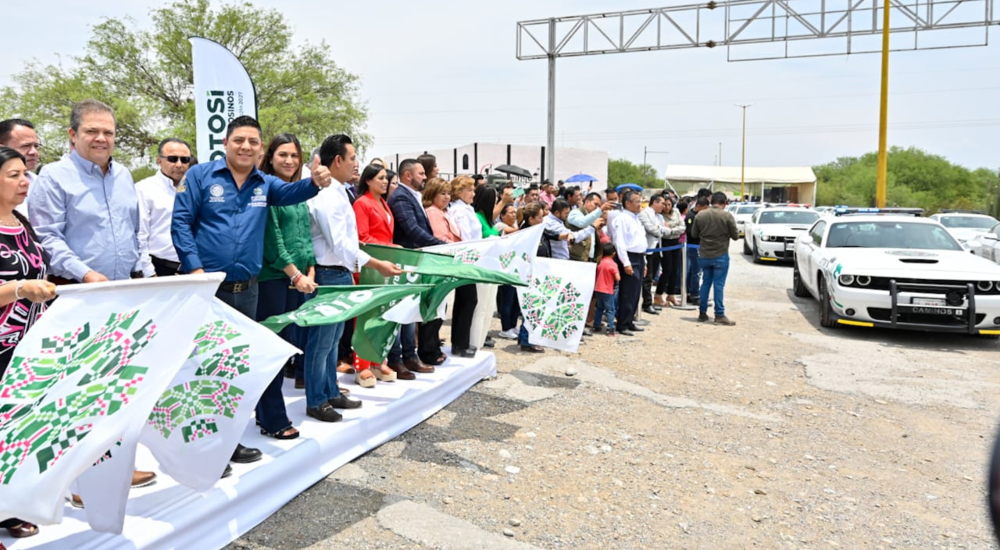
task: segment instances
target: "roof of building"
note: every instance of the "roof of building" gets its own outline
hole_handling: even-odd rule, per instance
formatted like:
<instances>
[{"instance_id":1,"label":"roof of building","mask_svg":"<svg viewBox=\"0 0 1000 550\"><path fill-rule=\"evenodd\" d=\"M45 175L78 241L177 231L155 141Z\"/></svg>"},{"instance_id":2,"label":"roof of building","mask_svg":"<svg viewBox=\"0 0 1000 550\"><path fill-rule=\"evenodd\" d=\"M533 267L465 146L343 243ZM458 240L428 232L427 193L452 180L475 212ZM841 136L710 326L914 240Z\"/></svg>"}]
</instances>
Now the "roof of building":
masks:
<instances>
[{"instance_id":1,"label":"roof of building","mask_svg":"<svg viewBox=\"0 0 1000 550\"><path fill-rule=\"evenodd\" d=\"M741 166L720 166L668 165L664 178L669 181L695 181L702 182L735 183L741 183ZM744 181L750 183L786 184L815 183L817 179L811 167L746 167Z\"/></svg>"}]
</instances>

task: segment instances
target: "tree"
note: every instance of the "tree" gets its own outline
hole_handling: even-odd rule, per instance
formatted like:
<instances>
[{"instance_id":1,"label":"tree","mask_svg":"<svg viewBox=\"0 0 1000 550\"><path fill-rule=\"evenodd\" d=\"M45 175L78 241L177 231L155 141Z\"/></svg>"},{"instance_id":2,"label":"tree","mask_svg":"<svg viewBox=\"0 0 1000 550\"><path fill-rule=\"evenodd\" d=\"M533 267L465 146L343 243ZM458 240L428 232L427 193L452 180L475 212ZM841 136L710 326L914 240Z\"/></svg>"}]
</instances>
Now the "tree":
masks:
<instances>
[{"instance_id":1,"label":"tree","mask_svg":"<svg viewBox=\"0 0 1000 550\"><path fill-rule=\"evenodd\" d=\"M616 187L621 184L626 183L634 183L646 188L664 188L664 181L658 178L656 171L653 167L647 164L637 165L625 159L610 159L608 167L608 182L611 187Z\"/></svg>"},{"instance_id":2,"label":"tree","mask_svg":"<svg viewBox=\"0 0 1000 550\"><path fill-rule=\"evenodd\" d=\"M153 26L150 30L139 29L133 18L107 19L96 26L82 56L71 56L69 66L30 63L15 78L17 85L0 90L0 106L5 114L31 119L38 127L43 146L42 162L58 159L68 149L67 124L73 103L92 96L113 106L118 124L115 159L132 166L143 165L163 137L177 136L195 144L195 114L190 36L199 36L214 40L234 52L247 69L256 87L259 119L266 139L280 132L295 132L306 149L317 145L331 133L350 133L361 148L370 142L370 137L358 131L368 117L365 107L356 99L357 77L337 66L326 43L292 46L290 29L282 12L235 3L211 9L208 0L177 0L164 7L151 10Z\"/></svg>"},{"instance_id":3,"label":"tree","mask_svg":"<svg viewBox=\"0 0 1000 550\"><path fill-rule=\"evenodd\" d=\"M927 153L919 149L892 147L888 155L887 206L922 207L930 214L944 208L954 208L984 210L993 206L1000 188L1000 179L996 172L982 168L975 171L953 164L943 157ZM860 157L846 157L814 168L817 178L817 203L824 205L874 206L877 175L877 153L868 153Z\"/></svg>"}]
</instances>

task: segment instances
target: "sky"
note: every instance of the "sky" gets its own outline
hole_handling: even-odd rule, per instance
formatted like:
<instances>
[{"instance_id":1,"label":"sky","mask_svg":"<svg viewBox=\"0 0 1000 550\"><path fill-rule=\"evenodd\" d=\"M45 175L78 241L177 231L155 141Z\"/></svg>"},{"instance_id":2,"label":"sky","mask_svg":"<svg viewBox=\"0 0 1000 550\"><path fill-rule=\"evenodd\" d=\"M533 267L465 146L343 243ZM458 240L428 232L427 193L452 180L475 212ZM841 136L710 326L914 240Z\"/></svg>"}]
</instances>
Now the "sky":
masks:
<instances>
[{"instance_id":1,"label":"sky","mask_svg":"<svg viewBox=\"0 0 1000 550\"><path fill-rule=\"evenodd\" d=\"M609 151L609 156L641 163L645 157L661 174L667 164L716 164L721 143L723 165L740 165L742 111L735 104L747 104L746 157L747 166L813 166L877 150L878 136L880 56L872 54L758 61L728 62L726 48L702 48L567 58L556 60L556 145ZM540 145L546 144L547 61L521 61L516 58L516 22L525 20L687 4L691 2L505 0L501 2L425 0L417 1L317 2L313 0L255 0L255 5L285 12L297 44L327 42L338 65L357 75L361 100L370 110L366 130L375 140L369 156L487 142ZM970 168L999 168L1000 45L982 47L892 53L890 64L889 146L918 147ZM7 19L35 23L5 27L5 43L19 46L0 49L0 85L10 85L26 62L65 63L84 50L92 26L109 17L133 16L139 26L150 27L149 10L165 3L146 0L45 0L6 6ZM983 28L939 38L938 43L983 40ZM730 51L733 56L753 55L752 46ZM992 42L1000 42L1000 27L993 27ZM39 28L39 10L44 11L44 33Z\"/></svg>"}]
</instances>

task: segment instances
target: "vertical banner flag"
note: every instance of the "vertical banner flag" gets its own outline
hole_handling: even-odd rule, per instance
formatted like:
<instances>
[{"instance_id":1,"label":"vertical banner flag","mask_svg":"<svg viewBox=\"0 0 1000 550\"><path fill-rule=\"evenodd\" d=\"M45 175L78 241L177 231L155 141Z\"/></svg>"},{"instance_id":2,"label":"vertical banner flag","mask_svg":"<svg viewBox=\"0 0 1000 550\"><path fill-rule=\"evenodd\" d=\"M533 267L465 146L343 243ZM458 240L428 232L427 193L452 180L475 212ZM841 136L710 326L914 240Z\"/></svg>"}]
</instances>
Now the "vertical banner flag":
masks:
<instances>
[{"instance_id":1,"label":"vertical banner flag","mask_svg":"<svg viewBox=\"0 0 1000 550\"><path fill-rule=\"evenodd\" d=\"M223 274L204 274L59 287L60 296L19 344L0 384L0 517L17 517L39 524L60 523L65 505L64 498L74 480L117 456L120 467L99 469L107 474L100 484L84 484L100 491L81 491L89 520L95 529L121 531L138 433L136 423L142 424L189 355L199 322L192 322L185 312L203 312L210 306Z\"/></svg>"},{"instance_id":2,"label":"vertical banner flag","mask_svg":"<svg viewBox=\"0 0 1000 550\"><path fill-rule=\"evenodd\" d=\"M225 156L223 142L228 124L234 118L245 115L257 118L257 110L255 90L249 74L235 55L219 43L200 37L191 37L194 90L196 113L197 156L200 162L214 161Z\"/></svg>"},{"instance_id":3,"label":"vertical banner flag","mask_svg":"<svg viewBox=\"0 0 1000 550\"><path fill-rule=\"evenodd\" d=\"M216 298L201 323L188 349L194 348L184 365L153 408L140 441L148 448L159 463L163 472L182 484L200 492L210 490L220 478L238 443L262 394L288 358L299 351L271 331Z\"/></svg>"},{"instance_id":4,"label":"vertical banner flag","mask_svg":"<svg viewBox=\"0 0 1000 550\"><path fill-rule=\"evenodd\" d=\"M594 290L596 271L596 263L544 258L536 258L533 267L530 286L526 288L516 288L525 326L528 331L530 343L576 353L578 348Z\"/></svg>"}]
</instances>

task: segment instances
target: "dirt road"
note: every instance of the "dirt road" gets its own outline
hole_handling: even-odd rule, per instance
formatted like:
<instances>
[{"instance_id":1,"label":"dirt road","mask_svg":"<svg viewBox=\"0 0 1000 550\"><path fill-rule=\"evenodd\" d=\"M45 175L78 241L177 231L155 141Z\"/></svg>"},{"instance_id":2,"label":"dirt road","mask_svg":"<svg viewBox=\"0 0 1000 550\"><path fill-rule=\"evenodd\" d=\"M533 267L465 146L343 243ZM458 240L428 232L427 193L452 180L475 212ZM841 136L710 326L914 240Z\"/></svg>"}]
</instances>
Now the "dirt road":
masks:
<instances>
[{"instance_id":1,"label":"dirt road","mask_svg":"<svg viewBox=\"0 0 1000 550\"><path fill-rule=\"evenodd\" d=\"M234 549L517 548L629 549L860 548L995 548L985 512L985 467L1000 409L1000 343L970 337L857 328L819 329L816 302L791 295L791 267L752 264L734 242L725 306L736 327L695 324L696 312L662 311L636 338L593 336L576 355L547 351L542 357L521 353L508 341L498 341L499 378L482 382L430 420L350 464L309 490L229 547Z\"/></svg>"}]
</instances>

